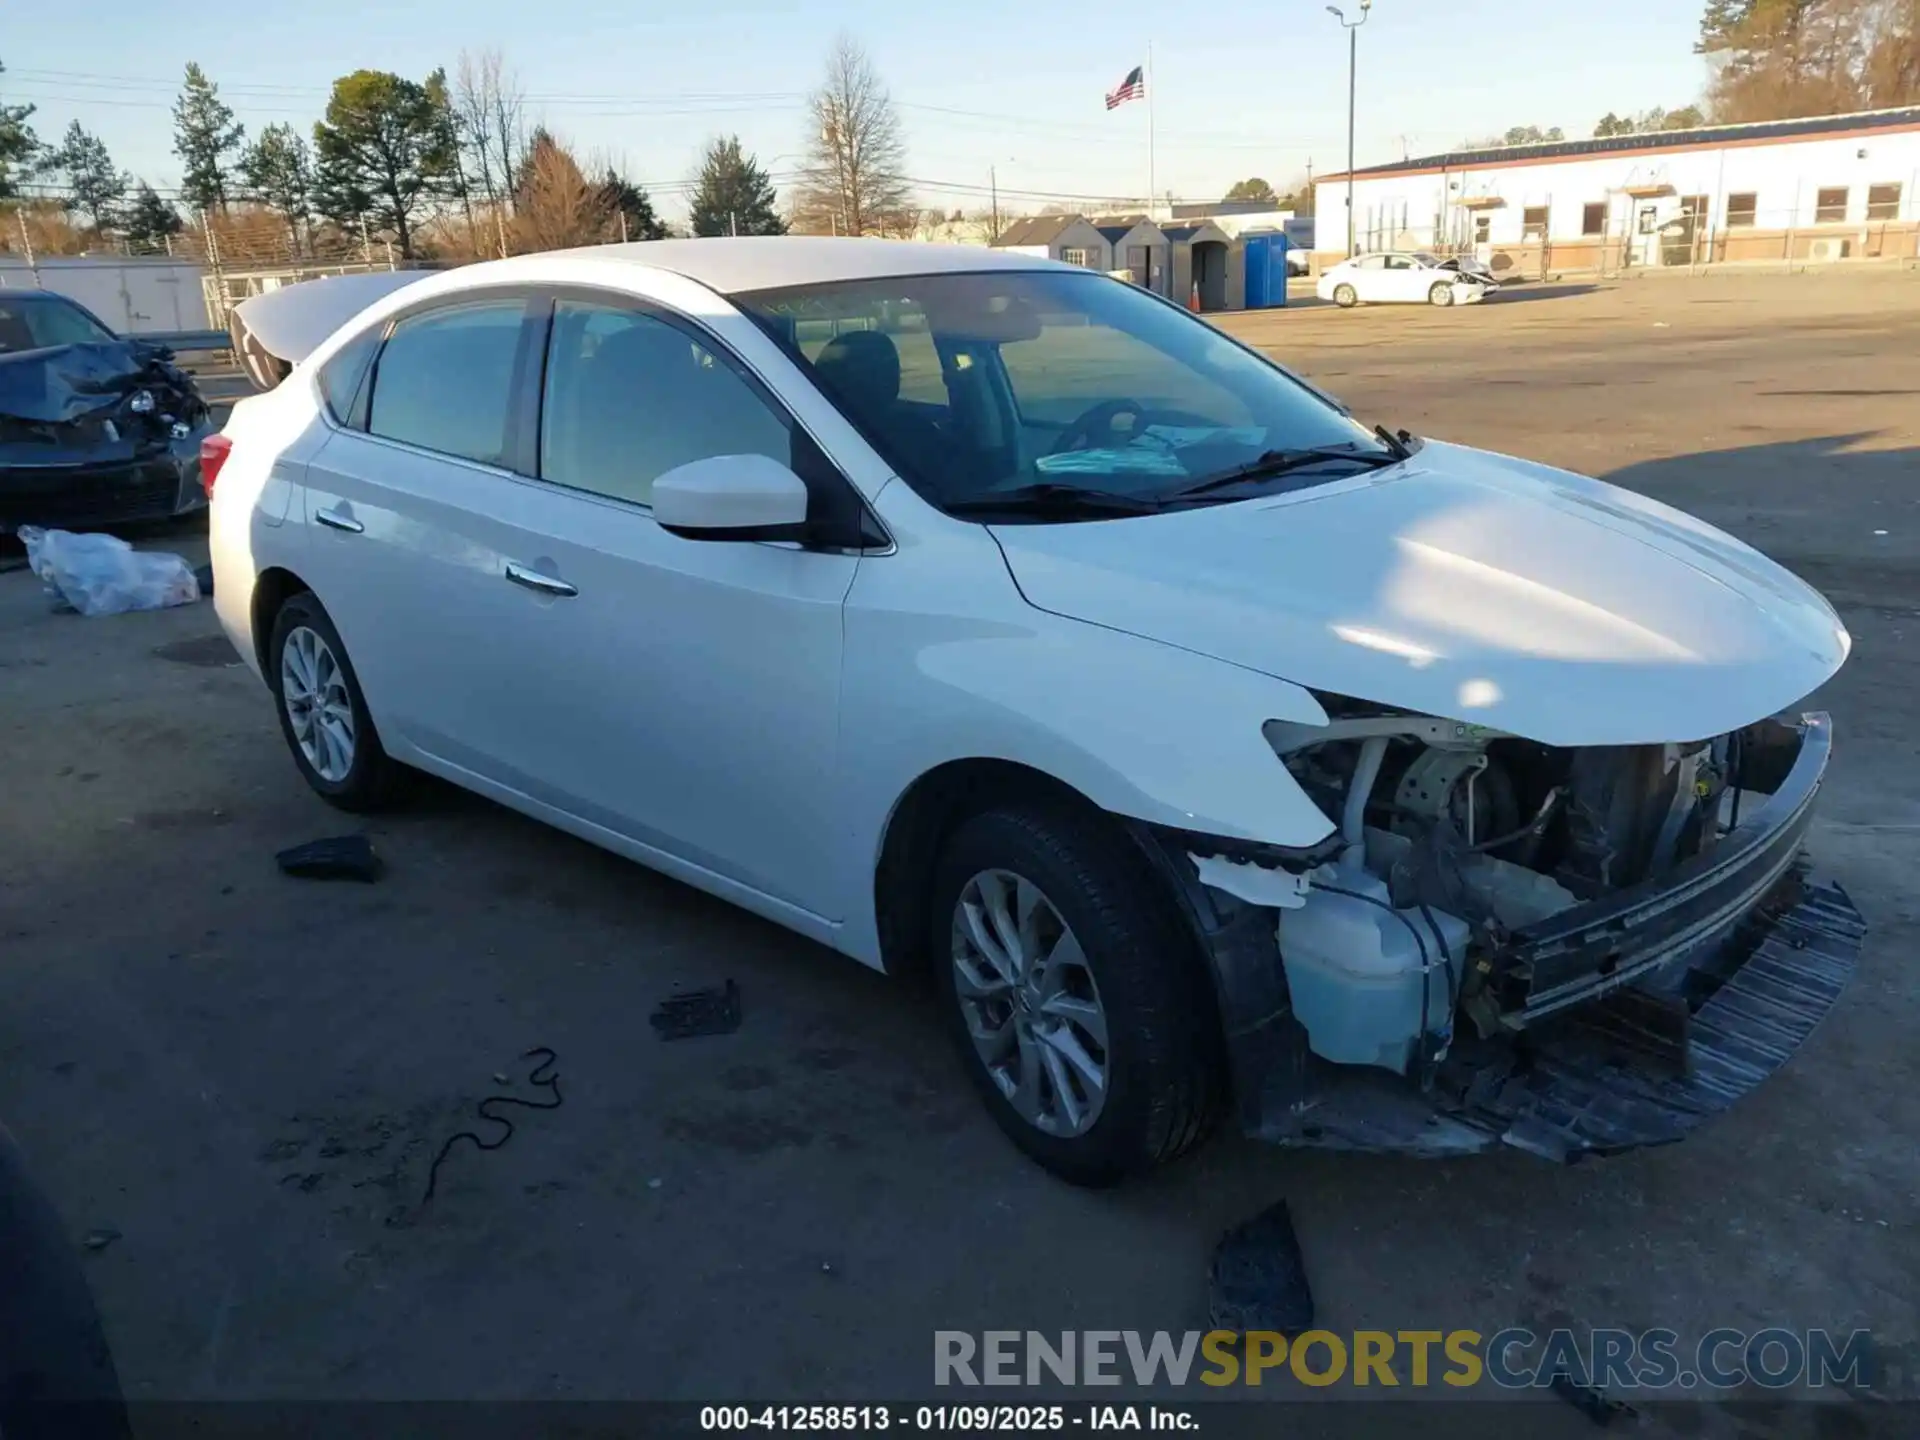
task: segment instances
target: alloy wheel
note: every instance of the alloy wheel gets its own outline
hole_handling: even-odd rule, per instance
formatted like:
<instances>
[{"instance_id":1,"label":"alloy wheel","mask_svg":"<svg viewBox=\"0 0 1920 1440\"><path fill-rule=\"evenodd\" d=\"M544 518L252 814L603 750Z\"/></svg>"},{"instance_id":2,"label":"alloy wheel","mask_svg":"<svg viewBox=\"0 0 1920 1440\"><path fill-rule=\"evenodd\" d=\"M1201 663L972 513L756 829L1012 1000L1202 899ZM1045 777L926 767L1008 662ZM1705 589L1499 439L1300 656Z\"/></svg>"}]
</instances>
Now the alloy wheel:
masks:
<instances>
[{"instance_id":1,"label":"alloy wheel","mask_svg":"<svg viewBox=\"0 0 1920 1440\"><path fill-rule=\"evenodd\" d=\"M326 640L312 628L299 626L289 631L283 646L280 673L283 701L296 744L315 773L330 784L342 784L352 769L355 755L355 732L353 706L342 667Z\"/></svg>"},{"instance_id":2,"label":"alloy wheel","mask_svg":"<svg viewBox=\"0 0 1920 1440\"><path fill-rule=\"evenodd\" d=\"M953 914L951 956L960 1008L977 1053L989 1076L1019 1115L1041 1132L1066 1138L1083 1134L1096 1123L1105 1102L1110 1074L1107 1019L1091 969L1077 939L1052 902L1031 881L997 868L975 874L962 889Z\"/></svg>"}]
</instances>

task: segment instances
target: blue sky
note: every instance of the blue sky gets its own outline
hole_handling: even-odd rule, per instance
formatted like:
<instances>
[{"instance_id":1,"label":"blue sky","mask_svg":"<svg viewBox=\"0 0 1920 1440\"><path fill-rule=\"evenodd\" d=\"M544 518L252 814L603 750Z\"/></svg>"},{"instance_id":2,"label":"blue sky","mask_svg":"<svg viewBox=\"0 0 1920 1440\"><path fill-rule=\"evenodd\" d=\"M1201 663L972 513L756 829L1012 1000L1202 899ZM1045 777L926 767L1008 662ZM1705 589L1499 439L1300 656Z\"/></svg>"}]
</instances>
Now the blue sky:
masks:
<instances>
[{"instance_id":1,"label":"blue sky","mask_svg":"<svg viewBox=\"0 0 1920 1440\"><path fill-rule=\"evenodd\" d=\"M17 0L0 35L0 98L34 101L41 138L55 139L75 117L103 137L120 165L163 188L178 182L168 110L185 62L198 59L251 130L282 119L309 127L334 76L365 66L421 77L465 49L499 48L519 75L533 113L581 148L615 153L673 216L701 145L711 134L736 132L774 173L791 172L805 143L802 105L837 29L865 44L901 107L913 174L928 204L984 209L990 169L997 171L1005 209L1033 209L1041 199L1144 194L1148 169L1146 104L1105 112L1102 95L1152 48L1158 191L1208 199L1250 173L1282 186L1312 165L1321 174L1345 163L1347 38L1321 0L1217 0L1179 5L1113 0L1092 7L995 0L939 5L853 0L802 9L782 0L410 0L333 0L160 10L148 0L91 0L81 7ZM1627 0L1517 8L1492 0L1377 0L1359 39L1359 163L1435 150L1516 124L1559 125L1582 136L1605 111L1681 105L1699 97L1706 72L1691 51L1700 6L1690 0Z\"/></svg>"}]
</instances>

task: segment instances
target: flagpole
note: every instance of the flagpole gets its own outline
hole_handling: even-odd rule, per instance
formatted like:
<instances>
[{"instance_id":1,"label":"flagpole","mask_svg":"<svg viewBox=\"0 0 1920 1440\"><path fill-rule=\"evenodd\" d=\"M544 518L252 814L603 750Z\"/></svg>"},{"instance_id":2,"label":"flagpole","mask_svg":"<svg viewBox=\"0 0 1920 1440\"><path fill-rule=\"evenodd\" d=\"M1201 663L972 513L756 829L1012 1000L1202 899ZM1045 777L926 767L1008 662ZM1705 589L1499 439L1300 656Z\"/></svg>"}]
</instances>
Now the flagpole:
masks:
<instances>
[{"instance_id":1,"label":"flagpole","mask_svg":"<svg viewBox=\"0 0 1920 1440\"><path fill-rule=\"evenodd\" d=\"M1152 220L1157 201L1157 182L1155 168L1154 108L1156 101L1156 89L1153 78L1152 47L1150 39L1147 44L1146 77L1146 97L1148 101L1148 111L1149 191L1147 209L1148 220Z\"/></svg>"}]
</instances>

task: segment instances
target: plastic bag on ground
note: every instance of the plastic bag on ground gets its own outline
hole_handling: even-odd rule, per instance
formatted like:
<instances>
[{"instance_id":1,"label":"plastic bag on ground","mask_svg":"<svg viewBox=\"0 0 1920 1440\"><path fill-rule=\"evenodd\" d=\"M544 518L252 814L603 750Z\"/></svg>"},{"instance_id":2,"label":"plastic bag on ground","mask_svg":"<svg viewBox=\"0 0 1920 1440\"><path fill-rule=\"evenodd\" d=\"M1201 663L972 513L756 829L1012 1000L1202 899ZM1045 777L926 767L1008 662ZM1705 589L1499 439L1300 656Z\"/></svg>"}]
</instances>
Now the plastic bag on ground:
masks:
<instances>
[{"instance_id":1,"label":"plastic bag on ground","mask_svg":"<svg viewBox=\"0 0 1920 1440\"><path fill-rule=\"evenodd\" d=\"M17 534L27 550L29 565L44 584L57 609L71 609L86 617L166 608L197 602L202 595L193 570L178 554L139 551L113 535L22 527Z\"/></svg>"}]
</instances>

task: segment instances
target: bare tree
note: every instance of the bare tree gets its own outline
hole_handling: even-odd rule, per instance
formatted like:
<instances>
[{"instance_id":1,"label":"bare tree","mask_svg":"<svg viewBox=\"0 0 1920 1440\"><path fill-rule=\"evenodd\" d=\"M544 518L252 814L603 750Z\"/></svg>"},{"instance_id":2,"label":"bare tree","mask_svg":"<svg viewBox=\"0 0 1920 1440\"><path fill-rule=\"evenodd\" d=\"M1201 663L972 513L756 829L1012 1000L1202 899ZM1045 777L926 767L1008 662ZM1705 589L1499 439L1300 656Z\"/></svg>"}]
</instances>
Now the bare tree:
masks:
<instances>
[{"instance_id":1,"label":"bare tree","mask_svg":"<svg viewBox=\"0 0 1920 1440\"><path fill-rule=\"evenodd\" d=\"M849 35L840 36L830 54L826 77L809 99L810 137L808 167L798 187L794 207L797 230L852 235L912 233L916 213L905 171L905 144L898 116L888 92L866 52Z\"/></svg>"},{"instance_id":2,"label":"bare tree","mask_svg":"<svg viewBox=\"0 0 1920 1440\"><path fill-rule=\"evenodd\" d=\"M921 211L910 238L930 243L980 245L989 245L996 237L994 212L987 210L966 211L956 208L946 212L936 207Z\"/></svg>"},{"instance_id":3,"label":"bare tree","mask_svg":"<svg viewBox=\"0 0 1920 1440\"><path fill-rule=\"evenodd\" d=\"M519 168L528 150L524 96L516 76L506 68L501 52L488 49L477 54L463 50L458 58L452 90L452 104L467 154L465 165L489 206L510 206L516 190Z\"/></svg>"},{"instance_id":4,"label":"bare tree","mask_svg":"<svg viewBox=\"0 0 1920 1440\"><path fill-rule=\"evenodd\" d=\"M511 233L517 254L604 243L618 224L613 202L602 186L589 182L578 161L565 145L544 131L538 132L518 173L519 184Z\"/></svg>"}]
</instances>

